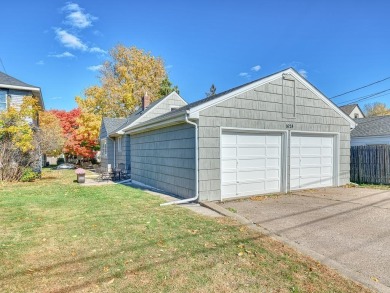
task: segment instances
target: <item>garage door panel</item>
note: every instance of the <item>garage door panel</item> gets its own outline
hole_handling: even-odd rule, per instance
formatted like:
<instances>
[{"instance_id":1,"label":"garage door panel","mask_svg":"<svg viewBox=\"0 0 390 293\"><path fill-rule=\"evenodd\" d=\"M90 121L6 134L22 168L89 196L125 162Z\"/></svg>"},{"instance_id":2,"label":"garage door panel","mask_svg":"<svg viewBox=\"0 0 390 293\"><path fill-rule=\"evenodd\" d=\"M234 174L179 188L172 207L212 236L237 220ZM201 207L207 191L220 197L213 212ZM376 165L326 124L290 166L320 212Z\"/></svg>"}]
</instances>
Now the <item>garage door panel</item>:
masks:
<instances>
[{"instance_id":1,"label":"garage door panel","mask_svg":"<svg viewBox=\"0 0 390 293\"><path fill-rule=\"evenodd\" d=\"M272 156L279 157L280 151L280 146L268 146L266 149L266 155L268 156Z\"/></svg>"},{"instance_id":2,"label":"garage door panel","mask_svg":"<svg viewBox=\"0 0 390 293\"><path fill-rule=\"evenodd\" d=\"M302 156L300 159L300 163L297 164L300 166L306 166L321 165L321 163L322 161L320 156L316 157L312 156Z\"/></svg>"},{"instance_id":3,"label":"garage door panel","mask_svg":"<svg viewBox=\"0 0 390 293\"><path fill-rule=\"evenodd\" d=\"M226 184L222 185L222 187L221 191L225 198L227 198L236 197L237 191L237 186L234 182L234 184Z\"/></svg>"},{"instance_id":4,"label":"garage door panel","mask_svg":"<svg viewBox=\"0 0 390 293\"><path fill-rule=\"evenodd\" d=\"M234 170L236 169L236 165L237 165L236 159L222 159L221 166L223 170L233 169Z\"/></svg>"},{"instance_id":5,"label":"garage door panel","mask_svg":"<svg viewBox=\"0 0 390 293\"><path fill-rule=\"evenodd\" d=\"M266 171L264 170L254 170L248 169L250 170L238 170L237 177L237 179L240 183L247 180L264 180L266 177Z\"/></svg>"},{"instance_id":6,"label":"garage door panel","mask_svg":"<svg viewBox=\"0 0 390 293\"><path fill-rule=\"evenodd\" d=\"M300 172L300 176L304 177L305 176L321 176L321 167L307 167L305 168L301 168Z\"/></svg>"},{"instance_id":7,"label":"garage door panel","mask_svg":"<svg viewBox=\"0 0 390 293\"><path fill-rule=\"evenodd\" d=\"M245 159L237 159L237 166L240 168L257 168L261 167L265 168L266 164L266 158L247 158Z\"/></svg>"},{"instance_id":8,"label":"garage door panel","mask_svg":"<svg viewBox=\"0 0 390 293\"><path fill-rule=\"evenodd\" d=\"M231 182L236 183L237 179L237 173L235 172L226 172L222 173L222 181L226 183L227 183Z\"/></svg>"},{"instance_id":9,"label":"garage door panel","mask_svg":"<svg viewBox=\"0 0 390 293\"><path fill-rule=\"evenodd\" d=\"M237 190L238 195L244 196L248 195L252 195L264 193L266 189L265 186L265 182L263 181L259 181L261 182L245 182L238 185L237 186L238 189Z\"/></svg>"},{"instance_id":10,"label":"garage door panel","mask_svg":"<svg viewBox=\"0 0 390 293\"><path fill-rule=\"evenodd\" d=\"M266 137L266 141L267 145L273 145L271 144L279 146L281 141L281 136L279 135L267 135Z\"/></svg>"},{"instance_id":11,"label":"garage door panel","mask_svg":"<svg viewBox=\"0 0 390 293\"><path fill-rule=\"evenodd\" d=\"M324 187L333 185L334 177L334 137L321 135L292 135L291 138L290 161L290 190L305 188Z\"/></svg>"},{"instance_id":12,"label":"garage door panel","mask_svg":"<svg viewBox=\"0 0 390 293\"><path fill-rule=\"evenodd\" d=\"M223 131L222 135L221 156L222 156L221 171L222 198L237 197L241 196L262 194L271 192L280 191L281 165L281 134L239 133L241 132L229 133L229 138L224 138L227 134ZM236 178L231 174L235 172ZM236 151L232 151L233 147Z\"/></svg>"},{"instance_id":13,"label":"garage door panel","mask_svg":"<svg viewBox=\"0 0 390 293\"><path fill-rule=\"evenodd\" d=\"M249 147L245 146L246 147L241 147L237 148L237 152L238 156L242 157L249 156L265 156L266 154L266 147L264 146L253 147Z\"/></svg>"},{"instance_id":14,"label":"garage door panel","mask_svg":"<svg viewBox=\"0 0 390 293\"><path fill-rule=\"evenodd\" d=\"M235 158L237 155L237 151L236 147L225 147L224 150L224 157L227 158Z\"/></svg>"},{"instance_id":15,"label":"garage door panel","mask_svg":"<svg viewBox=\"0 0 390 293\"><path fill-rule=\"evenodd\" d=\"M267 169L266 174L267 179L278 179L279 181L280 176L281 178L280 169Z\"/></svg>"},{"instance_id":16,"label":"garage door panel","mask_svg":"<svg viewBox=\"0 0 390 293\"><path fill-rule=\"evenodd\" d=\"M232 134L227 133L222 136L222 144L225 145L231 144L235 145L237 142L237 136L233 134Z\"/></svg>"},{"instance_id":17,"label":"garage door panel","mask_svg":"<svg viewBox=\"0 0 390 293\"><path fill-rule=\"evenodd\" d=\"M262 144L264 145L266 143L265 136L261 136L257 134L246 134L242 133L238 135L237 136L237 144Z\"/></svg>"},{"instance_id":18,"label":"garage door panel","mask_svg":"<svg viewBox=\"0 0 390 293\"><path fill-rule=\"evenodd\" d=\"M267 158L266 163L267 168L270 167L280 167L281 163L279 158Z\"/></svg>"}]
</instances>

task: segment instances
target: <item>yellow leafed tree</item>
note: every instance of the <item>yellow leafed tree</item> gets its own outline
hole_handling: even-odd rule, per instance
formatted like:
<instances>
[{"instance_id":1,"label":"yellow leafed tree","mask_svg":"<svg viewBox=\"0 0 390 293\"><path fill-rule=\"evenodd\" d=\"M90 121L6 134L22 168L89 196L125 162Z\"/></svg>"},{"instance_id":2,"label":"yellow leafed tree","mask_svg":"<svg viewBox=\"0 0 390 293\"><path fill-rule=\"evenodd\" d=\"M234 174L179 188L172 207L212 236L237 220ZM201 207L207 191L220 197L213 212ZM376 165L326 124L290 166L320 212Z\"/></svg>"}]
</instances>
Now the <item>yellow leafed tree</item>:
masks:
<instances>
[{"instance_id":1,"label":"yellow leafed tree","mask_svg":"<svg viewBox=\"0 0 390 293\"><path fill-rule=\"evenodd\" d=\"M40 126L39 138L40 142L41 150L43 154L51 155L55 156L61 154L64 146L65 140L62 134L62 130L60 122L58 118L53 113L49 112L40 112L39 116Z\"/></svg>"},{"instance_id":2,"label":"yellow leafed tree","mask_svg":"<svg viewBox=\"0 0 390 293\"><path fill-rule=\"evenodd\" d=\"M161 97L161 91L162 87L166 86L168 80L163 61L161 58L152 56L151 54L135 47L126 47L122 45L118 45L110 51L111 60L104 63L100 73L100 78L101 86L93 86L86 89L84 99L77 96L76 100L82 112L92 113L101 119L101 117L125 117L134 112L135 107L141 104L141 100L146 92L153 102ZM177 89L173 87L172 90Z\"/></svg>"}]
</instances>

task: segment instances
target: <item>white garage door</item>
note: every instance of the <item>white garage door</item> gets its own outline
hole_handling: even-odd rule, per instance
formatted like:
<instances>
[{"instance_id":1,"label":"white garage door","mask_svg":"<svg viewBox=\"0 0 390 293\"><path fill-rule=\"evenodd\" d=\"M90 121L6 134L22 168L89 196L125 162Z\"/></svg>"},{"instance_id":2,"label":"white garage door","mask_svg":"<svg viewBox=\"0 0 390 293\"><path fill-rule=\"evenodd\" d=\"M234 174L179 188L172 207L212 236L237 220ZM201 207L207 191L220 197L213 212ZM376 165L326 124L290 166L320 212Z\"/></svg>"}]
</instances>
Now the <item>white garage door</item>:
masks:
<instances>
[{"instance_id":1,"label":"white garage door","mask_svg":"<svg viewBox=\"0 0 390 293\"><path fill-rule=\"evenodd\" d=\"M328 136L291 135L290 160L290 189L292 190L296 189L322 187L333 186L334 176L334 137Z\"/></svg>"},{"instance_id":2,"label":"white garage door","mask_svg":"<svg viewBox=\"0 0 390 293\"><path fill-rule=\"evenodd\" d=\"M262 194L274 192L280 192L281 188L281 134L270 134L227 132L222 134L221 157L221 189L222 199L243 196Z\"/></svg>"}]
</instances>

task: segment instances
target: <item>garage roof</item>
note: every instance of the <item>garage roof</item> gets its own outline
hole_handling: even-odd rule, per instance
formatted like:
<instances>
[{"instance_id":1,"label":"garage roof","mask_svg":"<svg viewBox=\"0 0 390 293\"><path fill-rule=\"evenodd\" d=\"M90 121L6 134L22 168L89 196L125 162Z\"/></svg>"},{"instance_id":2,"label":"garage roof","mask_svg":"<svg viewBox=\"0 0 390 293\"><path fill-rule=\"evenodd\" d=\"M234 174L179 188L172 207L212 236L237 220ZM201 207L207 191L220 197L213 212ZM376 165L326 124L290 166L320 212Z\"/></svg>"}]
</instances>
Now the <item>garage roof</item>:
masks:
<instances>
[{"instance_id":1,"label":"garage roof","mask_svg":"<svg viewBox=\"0 0 390 293\"><path fill-rule=\"evenodd\" d=\"M248 83L241 85L220 93L194 102L175 110L159 116L145 122L140 125L136 125L130 128L130 130L157 123L171 119L174 119L181 114L188 113L190 118L197 118L200 111L236 96L259 86L270 82L281 77L286 74L291 75L303 84L310 90L317 95L327 104L349 123L351 128L355 128L356 124L353 119L346 114L323 94L318 89L305 79L293 68L289 68Z\"/></svg>"}]
</instances>

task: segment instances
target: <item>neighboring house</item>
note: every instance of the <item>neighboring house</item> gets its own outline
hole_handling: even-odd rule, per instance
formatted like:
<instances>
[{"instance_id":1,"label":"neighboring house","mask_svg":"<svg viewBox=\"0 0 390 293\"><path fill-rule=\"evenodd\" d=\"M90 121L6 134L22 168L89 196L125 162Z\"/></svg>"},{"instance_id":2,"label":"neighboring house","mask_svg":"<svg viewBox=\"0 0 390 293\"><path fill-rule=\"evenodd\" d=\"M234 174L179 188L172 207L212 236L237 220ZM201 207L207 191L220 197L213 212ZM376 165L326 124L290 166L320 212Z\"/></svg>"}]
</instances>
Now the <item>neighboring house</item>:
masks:
<instances>
[{"instance_id":1,"label":"neighboring house","mask_svg":"<svg viewBox=\"0 0 390 293\"><path fill-rule=\"evenodd\" d=\"M151 115L143 120L139 118L115 133L129 136L130 148L129 152L132 180L182 197L207 201L218 200L307 188L345 185L350 180L350 131L355 127L356 123L318 90L293 69L291 68L184 106L151 119Z\"/></svg>"},{"instance_id":2,"label":"neighboring house","mask_svg":"<svg viewBox=\"0 0 390 293\"><path fill-rule=\"evenodd\" d=\"M350 117L354 119L360 118L364 118L365 116L361 109L360 108L358 104L348 104L350 105L341 106L340 109L346 114Z\"/></svg>"},{"instance_id":3,"label":"neighboring house","mask_svg":"<svg viewBox=\"0 0 390 293\"><path fill-rule=\"evenodd\" d=\"M0 72L0 111L8 108L11 106L16 108L20 107L23 102L23 98L26 96L33 96L37 98L40 106L44 111L44 105L41 90L39 87L28 84L17 79L2 72ZM34 125L38 127L38 121L37 117L32 117L30 122Z\"/></svg>"},{"instance_id":4,"label":"neighboring house","mask_svg":"<svg viewBox=\"0 0 390 293\"><path fill-rule=\"evenodd\" d=\"M142 106L134 113L127 118L103 118L100 133L101 157L101 165L105 167L117 167L123 164L129 170L131 161L130 158L130 135L124 133L125 131L132 126L141 123L177 109L188 104L175 92L173 92L165 97L151 103L147 95L143 98Z\"/></svg>"},{"instance_id":5,"label":"neighboring house","mask_svg":"<svg viewBox=\"0 0 390 293\"><path fill-rule=\"evenodd\" d=\"M357 124L356 128L351 132L351 146L369 145L380 144L390 144L390 116L377 116L373 117L370 117L358 119L354 119Z\"/></svg>"}]
</instances>

